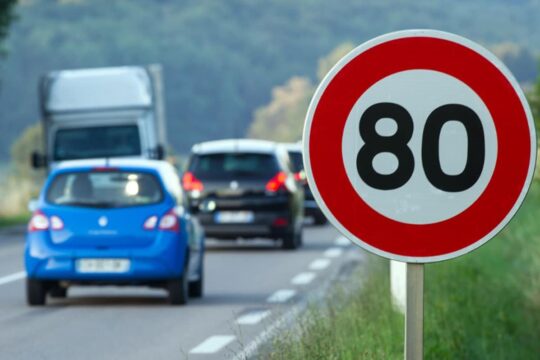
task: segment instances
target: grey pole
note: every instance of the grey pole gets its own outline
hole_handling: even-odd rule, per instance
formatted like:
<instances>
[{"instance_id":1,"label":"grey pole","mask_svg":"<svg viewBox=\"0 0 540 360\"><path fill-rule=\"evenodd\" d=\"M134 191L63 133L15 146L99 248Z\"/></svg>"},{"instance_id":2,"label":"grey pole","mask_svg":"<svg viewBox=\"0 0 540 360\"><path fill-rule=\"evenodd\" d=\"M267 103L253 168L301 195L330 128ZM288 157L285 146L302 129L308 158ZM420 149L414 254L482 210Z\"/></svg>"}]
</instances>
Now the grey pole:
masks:
<instances>
[{"instance_id":1,"label":"grey pole","mask_svg":"<svg viewBox=\"0 0 540 360\"><path fill-rule=\"evenodd\" d=\"M424 271L424 264L411 263L407 263L406 268L406 303L405 326L405 360L423 360L423 311Z\"/></svg>"}]
</instances>

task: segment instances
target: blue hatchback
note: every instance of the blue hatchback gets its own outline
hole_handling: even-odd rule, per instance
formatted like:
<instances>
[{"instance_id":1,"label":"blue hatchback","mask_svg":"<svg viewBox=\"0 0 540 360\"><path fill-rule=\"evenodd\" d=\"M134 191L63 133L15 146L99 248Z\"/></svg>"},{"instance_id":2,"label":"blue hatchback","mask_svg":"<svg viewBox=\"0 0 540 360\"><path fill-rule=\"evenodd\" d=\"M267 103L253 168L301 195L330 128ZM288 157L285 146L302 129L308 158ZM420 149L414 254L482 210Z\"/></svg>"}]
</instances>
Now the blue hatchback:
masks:
<instances>
[{"instance_id":1,"label":"blue hatchback","mask_svg":"<svg viewBox=\"0 0 540 360\"><path fill-rule=\"evenodd\" d=\"M113 159L109 160L85 160L64 162L52 171L45 184L28 227L25 255L27 278L27 300L30 305L44 305L48 294L53 297L66 297L70 285L140 285L166 288L171 304L185 304L189 296L202 297L203 287L204 234L196 219L189 214L183 204L183 195L175 169L165 161Z\"/></svg>"}]
</instances>

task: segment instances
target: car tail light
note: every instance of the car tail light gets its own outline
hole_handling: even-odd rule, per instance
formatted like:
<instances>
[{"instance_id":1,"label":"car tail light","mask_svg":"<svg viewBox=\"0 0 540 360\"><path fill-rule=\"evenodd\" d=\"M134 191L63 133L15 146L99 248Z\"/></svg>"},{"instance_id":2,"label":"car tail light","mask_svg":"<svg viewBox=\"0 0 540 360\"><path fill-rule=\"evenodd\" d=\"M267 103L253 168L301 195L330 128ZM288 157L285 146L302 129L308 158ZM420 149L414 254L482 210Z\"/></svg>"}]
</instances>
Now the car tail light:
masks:
<instances>
[{"instance_id":1,"label":"car tail light","mask_svg":"<svg viewBox=\"0 0 540 360\"><path fill-rule=\"evenodd\" d=\"M37 210L38 211L35 211L31 219L30 220L28 227L28 231L31 232L47 230L49 229L49 221L47 217L41 211Z\"/></svg>"},{"instance_id":2,"label":"car tail light","mask_svg":"<svg viewBox=\"0 0 540 360\"><path fill-rule=\"evenodd\" d=\"M64 224L61 218L57 216L51 216L50 219L50 226L52 230L60 230L64 229Z\"/></svg>"},{"instance_id":3,"label":"car tail light","mask_svg":"<svg viewBox=\"0 0 540 360\"><path fill-rule=\"evenodd\" d=\"M165 230L178 232L180 229L178 218L176 214L173 209L171 209L162 217L159 223L159 229L161 230Z\"/></svg>"},{"instance_id":4,"label":"car tail light","mask_svg":"<svg viewBox=\"0 0 540 360\"><path fill-rule=\"evenodd\" d=\"M302 184L308 183L304 172L303 171L299 171L294 174L294 177L296 181L301 183Z\"/></svg>"},{"instance_id":5,"label":"car tail light","mask_svg":"<svg viewBox=\"0 0 540 360\"><path fill-rule=\"evenodd\" d=\"M158 218L156 215L152 215L154 216L151 216L147 219L145 221L143 225L143 228L146 230L154 230L156 227L158 222Z\"/></svg>"},{"instance_id":6,"label":"car tail light","mask_svg":"<svg viewBox=\"0 0 540 360\"><path fill-rule=\"evenodd\" d=\"M285 188L285 183L287 179L287 174L283 172L279 172L271 179L270 179L266 185L266 190L270 192L276 192L280 190Z\"/></svg>"},{"instance_id":7,"label":"car tail light","mask_svg":"<svg viewBox=\"0 0 540 360\"><path fill-rule=\"evenodd\" d=\"M273 226L278 227L283 227L288 226L289 223L287 218L279 217L280 218L276 218L273 222Z\"/></svg>"},{"instance_id":8,"label":"car tail light","mask_svg":"<svg viewBox=\"0 0 540 360\"><path fill-rule=\"evenodd\" d=\"M192 172L187 172L183 175L182 182L184 190L189 191L201 191L205 188L204 187L203 183L198 179L195 176Z\"/></svg>"}]
</instances>

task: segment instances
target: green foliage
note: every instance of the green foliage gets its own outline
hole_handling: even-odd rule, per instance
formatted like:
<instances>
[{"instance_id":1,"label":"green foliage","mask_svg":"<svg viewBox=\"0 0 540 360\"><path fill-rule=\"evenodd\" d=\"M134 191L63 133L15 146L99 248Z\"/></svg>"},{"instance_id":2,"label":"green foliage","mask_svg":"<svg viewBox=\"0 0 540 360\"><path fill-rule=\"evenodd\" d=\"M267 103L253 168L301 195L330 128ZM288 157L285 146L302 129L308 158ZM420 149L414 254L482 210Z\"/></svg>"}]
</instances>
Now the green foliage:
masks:
<instances>
[{"instance_id":1,"label":"green foliage","mask_svg":"<svg viewBox=\"0 0 540 360\"><path fill-rule=\"evenodd\" d=\"M31 168L30 160L32 152L37 151L43 151L43 140L41 124L38 123L28 127L14 143L12 146L11 151L12 166L15 172L15 175L25 178L33 178L37 173Z\"/></svg>"},{"instance_id":2,"label":"green foliage","mask_svg":"<svg viewBox=\"0 0 540 360\"><path fill-rule=\"evenodd\" d=\"M287 81L285 85L275 87L272 92L272 99L269 104L256 110L254 116L254 120L248 132L248 137L285 142L294 142L300 140L305 116L314 89L309 79L301 77L293 77Z\"/></svg>"},{"instance_id":3,"label":"green foliage","mask_svg":"<svg viewBox=\"0 0 540 360\"><path fill-rule=\"evenodd\" d=\"M248 130L248 137L287 142L293 142L301 139L306 112L315 89L308 78L296 76L292 76L284 85L274 87L272 91L272 98L270 103L256 110L254 114L254 119ZM353 49L352 43L345 43L340 45L323 58L318 61L317 75L319 82L341 58Z\"/></svg>"},{"instance_id":4,"label":"green foliage","mask_svg":"<svg viewBox=\"0 0 540 360\"><path fill-rule=\"evenodd\" d=\"M511 41L535 54L540 50L540 23L534 15L540 13L540 3L533 0L508 1L498 0L456 0L450 6L446 0L349 0L337 2L321 0L270 0L263 3L249 0L170 1L133 0L129 1L91 0L25 0L18 3L17 12L19 19L11 28L7 44L10 55L2 66L0 104L0 158L8 158L10 146L24 128L39 119L36 87L40 75L51 70L70 68L159 63L164 65L166 105L170 142L178 152L185 153L194 142L218 138L244 136L251 122L254 110L269 102L273 88L294 76L306 78L315 84L317 77L317 60L340 43L350 42L356 45L376 35L405 28L435 28L459 33L488 45Z\"/></svg>"},{"instance_id":5,"label":"green foliage","mask_svg":"<svg viewBox=\"0 0 540 360\"><path fill-rule=\"evenodd\" d=\"M326 303L322 307L313 305L291 329L279 335L274 341L270 349L263 349L260 358L275 360L282 359L293 360L318 359L322 360L331 359L340 360L373 359L403 359L403 330L404 326L403 317L394 311L390 300L388 262L373 256L369 260L370 269L367 276L363 273L357 273L351 278L355 279L366 279L361 283L357 280L347 284L348 290L337 288L332 291ZM361 287L361 291L349 291L356 286Z\"/></svg>"},{"instance_id":6,"label":"green foliage","mask_svg":"<svg viewBox=\"0 0 540 360\"><path fill-rule=\"evenodd\" d=\"M0 41L2 44L0 47L0 54L5 54L5 49L3 46L3 41L8 34L8 30L10 25L14 18L13 10L18 0L1 0L0 3Z\"/></svg>"}]
</instances>

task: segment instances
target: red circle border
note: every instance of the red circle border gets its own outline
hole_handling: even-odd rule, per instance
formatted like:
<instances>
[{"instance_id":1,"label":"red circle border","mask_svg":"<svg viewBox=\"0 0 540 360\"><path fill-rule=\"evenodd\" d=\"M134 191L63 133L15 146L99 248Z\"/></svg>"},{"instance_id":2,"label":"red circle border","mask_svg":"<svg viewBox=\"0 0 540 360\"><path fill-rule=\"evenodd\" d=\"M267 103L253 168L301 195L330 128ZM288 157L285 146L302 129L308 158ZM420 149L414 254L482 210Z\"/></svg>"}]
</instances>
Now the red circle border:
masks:
<instances>
[{"instance_id":1,"label":"red circle border","mask_svg":"<svg viewBox=\"0 0 540 360\"><path fill-rule=\"evenodd\" d=\"M496 65L479 53L468 47L450 40L426 36L413 36L394 39L371 47L357 55L343 66L329 81L318 101L310 105L315 107L309 131L309 163L316 190L327 208L342 226L367 245L387 253L403 257L425 258L442 256L460 251L485 237L502 222L515 205L528 181L531 153L531 135L527 114L518 94L511 83ZM344 126L351 109L364 92L381 79L397 72L419 69L438 71L454 77L468 85L483 100L490 112L496 128L498 148L496 164L492 177L485 190L473 205L454 217L437 223L420 225L399 222L384 216L374 210L361 199L350 183L343 164L341 148Z\"/></svg>"}]
</instances>

